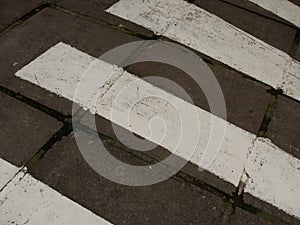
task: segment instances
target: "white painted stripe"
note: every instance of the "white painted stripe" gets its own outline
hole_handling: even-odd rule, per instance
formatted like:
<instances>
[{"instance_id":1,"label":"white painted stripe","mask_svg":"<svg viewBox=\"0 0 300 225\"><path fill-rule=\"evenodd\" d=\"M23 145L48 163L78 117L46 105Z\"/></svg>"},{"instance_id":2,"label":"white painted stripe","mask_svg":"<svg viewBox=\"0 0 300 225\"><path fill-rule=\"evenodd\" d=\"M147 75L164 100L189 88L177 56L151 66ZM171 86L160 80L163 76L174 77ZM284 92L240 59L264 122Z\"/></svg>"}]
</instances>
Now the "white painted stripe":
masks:
<instances>
[{"instance_id":1,"label":"white painted stripe","mask_svg":"<svg viewBox=\"0 0 300 225\"><path fill-rule=\"evenodd\" d=\"M0 158L0 190L17 174L20 169L18 167L14 166L8 162Z\"/></svg>"},{"instance_id":2,"label":"white painted stripe","mask_svg":"<svg viewBox=\"0 0 300 225\"><path fill-rule=\"evenodd\" d=\"M218 17L194 5L181 0L166 0L162 1L158 0L145 1L127 0L121 0L106 11L115 15L145 27L160 35L165 36L173 40L192 48L209 56L272 87L276 89L282 89L285 94L295 99L300 100L300 63L285 53L260 40L230 24Z\"/></svg>"},{"instance_id":3,"label":"white painted stripe","mask_svg":"<svg viewBox=\"0 0 300 225\"><path fill-rule=\"evenodd\" d=\"M249 178L245 191L260 199L280 208L289 214L295 215L300 218L300 165L300 160L290 155L283 151L266 139L258 138L253 147L245 168L246 173L248 174Z\"/></svg>"},{"instance_id":4,"label":"white painted stripe","mask_svg":"<svg viewBox=\"0 0 300 225\"><path fill-rule=\"evenodd\" d=\"M122 126L151 141L156 142L155 138L151 139L147 126L153 114L158 113L161 117L165 119L165 123L171 128L171 134L166 136L162 146L173 152L174 143L177 143L178 128L176 114L173 113L174 109L166 104L160 104L154 99L145 99L131 110L130 124L127 125L122 122L111 117L110 113L112 108L118 112L126 110L127 104L113 104L113 100L120 90L126 86L130 81L138 81L136 87L134 86L123 94L125 101L130 101L134 96L141 95L145 92L149 95L161 96L162 98L167 100L172 99L171 103L175 101L188 116L190 111L197 110L201 128L201 137L191 161L199 166L199 159L202 155L204 146L206 146L211 128L211 114L180 99L120 69L96 59L95 65L101 65L101 75L95 78L108 85L103 85L98 89L101 94L94 111L98 114ZM251 164L257 165L253 159L255 151L268 151L269 163L275 166L278 162L282 160L284 164L288 165L288 160L293 159L295 167L300 167L300 162L292 157L285 153L277 155L268 150L268 146L259 145L260 140L256 143L256 136L227 122L227 126L224 141L217 157L213 163L207 170L216 175L237 186L246 166L246 170L253 178L253 183L247 185L247 191L257 197L269 202L291 214L300 217L299 211L293 207L298 206L298 191L293 191L285 192L290 203L282 199L281 189L273 192L278 200L272 201L265 197L268 189L271 190L276 189L276 184L281 185L288 190L299 183L299 177L294 175L294 171L289 175L284 168L280 167L276 168L277 175L264 175L265 171L260 170ZM89 67L86 60L78 60L79 55L85 59L91 57L67 45L60 43L52 48L48 51L20 70L16 75L22 78L80 104L86 108L92 107L85 96L80 96L79 99L74 99L70 96L82 75L80 70L71 70L72 65L76 64L78 67L85 68ZM285 182L272 183L274 177L284 177ZM186 158L186 151L174 152L181 157ZM262 189L256 192L252 191L251 185ZM254 179L258 177L262 176L264 180ZM290 208L288 210L285 204L289 204ZM52 81L57 84L53 87ZM249 158L249 150L252 150ZM252 146L259 146L253 149Z\"/></svg>"},{"instance_id":5,"label":"white painted stripe","mask_svg":"<svg viewBox=\"0 0 300 225\"><path fill-rule=\"evenodd\" d=\"M111 118L111 113L112 107L116 112L123 113L128 105L121 102L113 105L113 101L120 90L132 81L137 81L136 85L126 90L122 95L128 102L133 99L146 93L148 95L159 96L163 99L169 100L179 106L179 110L184 110L185 118L192 131L194 123L190 118L190 114L195 110L199 118L201 129L201 135L194 154L191 161L200 167L199 162L204 151L210 136L211 126L211 114L180 99L140 79L135 76L113 66L96 59L95 60L95 65L101 65L100 76L95 74L94 78L101 81L99 87L93 88L99 91L101 97L99 98L95 110L91 105L87 96L82 96L78 99L73 99L72 95L83 73L79 68L88 68L89 56L67 45L60 43L52 48L15 74L21 78L29 81L57 94L77 103L81 104L84 108L91 109L101 116L155 143L159 144L167 149L183 158L187 158L188 152L191 149L184 148L175 153L174 148L178 141L181 129L176 112L171 104L166 104L157 98L153 100L148 98L144 99L130 111L130 115L129 124L124 123L124 119ZM248 150L255 138L255 136L233 125L226 122L227 126L224 139L219 153L217 157L207 170L233 184L237 186L243 170ZM159 115L164 121L167 126L168 132L163 142L159 143L155 137L150 137L150 132L147 128L153 115ZM103 83L109 83L114 85L105 86ZM89 84L96 84L96 81L90 81ZM195 138L191 132L191 141ZM119 74L116 76L111 76L111 74ZM73 65L77 66L72 70ZM85 59L80 62L80 58Z\"/></svg>"},{"instance_id":6,"label":"white painted stripe","mask_svg":"<svg viewBox=\"0 0 300 225\"><path fill-rule=\"evenodd\" d=\"M72 224L77 225L87 224L96 225L109 225L110 223L74 202L60 194L48 186L40 182L31 176L31 175L20 172L0 193L0 224L17 224L40 225L40 224L47 225L68 225Z\"/></svg>"},{"instance_id":7,"label":"white painted stripe","mask_svg":"<svg viewBox=\"0 0 300 225\"><path fill-rule=\"evenodd\" d=\"M300 26L300 7L287 0L248 0L260 6L278 16L295 25L299 28Z\"/></svg>"}]
</instances>

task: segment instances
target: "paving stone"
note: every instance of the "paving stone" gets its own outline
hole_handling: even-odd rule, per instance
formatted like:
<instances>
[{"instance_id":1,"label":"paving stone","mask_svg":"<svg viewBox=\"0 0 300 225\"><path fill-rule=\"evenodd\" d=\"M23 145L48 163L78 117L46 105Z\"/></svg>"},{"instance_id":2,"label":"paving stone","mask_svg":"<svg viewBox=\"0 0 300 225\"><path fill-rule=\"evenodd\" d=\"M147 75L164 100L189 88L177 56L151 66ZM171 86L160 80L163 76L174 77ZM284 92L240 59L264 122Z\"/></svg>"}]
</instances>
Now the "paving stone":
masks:
<instances>
[{"instance_id":1,"label":"paving stone","mask_svg":"<svg viewBox=\"0 0 300 225\"><path fill-rule=\"evenodd\" d=\"M234 215L230 223L230 225L272 225L272 223L261 218L255 215L241 209L237 208L236 209Z\"/></svg>"},{"instance_id":2,"label":"paving stone","mask_svg":"<svg viewBox=\"0 0 300 225\"><path fill-rule=\"evenodd\" d=\"M0 30L4 29L5 28L16 20L28 13L28 12L42 4L43 1L39 0L28 0L24 1L14 0L2 0L1 2L0 15Z\"/></svg>"},{"instance_id":3,"label":"paving stone","mask_svg":"<svg viewBox=\"0 0 300 225\"><path fill-rule=\"evenodd\" d=\"M152 37L154 33L140 26L134 24L118 17L105 12L105 9L109 8L112 5L119 1L117 0L95 0L91 1L71 0L60 0L58 4L60 6L66 9L72 10L72 11L95 18L96 18L100 20L108 22L108 23L122 27L125 27L134 32L144 35L148 37Z\"/></svg>"},{"instance_id":4,"label":"paving stone","mask_svg":"<svg viewBox=\"0 0 300 225\"><path fill-rule=\"evenodd\" d=\"M115 30L110 29L104 26L79 19L54 9L45 9L28 20L26 22L0 37L0 85L7 87L45 105L46 105L65 114L71 115L72 103L40 88L18 78L13 74L17 71L54 45L61 41L71 45L93 56L98 57L105 52L122 44L137 40L138 39Z\"/></svg>"},{"instance_id":5,"label":"paving stone","mask_svg":"<svg viewBox=\"0 0 300 225\"><path fill-rule=\"evenodd\" d=\"M291 225L298 225L300 224L300 220L283 212L283 211L273 206L254 197L249 194L244 194L244 202L247 204L249 204L261 210L266 213L270 214L270 215L279 219Z\"/></svg>"},{"instance_id":6,"label":"paving stone","mask_svg":"<svg viewBox=\"0 0 300 225\"><path fill-rule=\"evenodd\" d=\"M274 113L273 113L271 122L268 127L267 137L272 140L272 142L287 152L300 159L300 138L299 140L300 132L300 103L298 102L283 96L278 96L278 104L276 108Z\"/></svg>"},{"instance_id":7,"label":"paving stone","mask_svg":"<svg viewBox=\"0 0 300 225\"><path fill-rule=\"evenodd\" d=\"M61 123L54 119L39 111L0 92L0 101L1 105L0 112L1 117L0 124L0 140L1 144L0 153L0 157L17 166L23 166L61 127Z\"/></svg>"},{"instance_id":8,"label":"paving stone","mask_svg":"<svg viewBox=\"0 0 300 225\"><path fill-rule=\"evenodd\" d=\"M215 0L210 1L204 0L198 0L194 3L200 7L220 17L226 21L239 28L254 36L275 47L279 49L288 53L290 49L294 39L296 33L295 29L283 24L248 11L239 7L234 6L223 1Z\"/></svg>"},{"instance_id":9,"label":"paving stone","mask_svg":"<svg viewBox=\"0 0 300 225\"><path fill-rule=\"evenodd\" d=\"M43 159L39 161L31 168L29 168L29 172L39 179L48 184L63 194L111 222L114 224L220 224L225 205L220 198L215 196L210 193L188 183L182 182L171 178L161 183L152 186L136 187L125 186L111 182L99 175L90 168L84 160L77 148L74 137L71 136L58 143L49 151ZM112 151L124 161L136 161L136 159L130 159L130 155L126 154L122 151L111 146L107 145L108 151Z\"/></svg>"},{"instance_id":10,"label":"paving stone","mask_svg":"<svg viewBox=\"0 0 300 225\"><path fill-rule=\"evenodd\" d=\"M266 86L257 83L244 78L241 74L227 68L217 65L208 64L212 71L215 75L223 92L224 97L227 109L227 120L232 123L242 128L255 134L257 134L265 113L271 96L266 91ZM138 63L127 67L128 71L141 77L154 76L164 77L173 81L180 85L190 96L194 103L196 105L210 112L206 97L198 85L186 74L180 70L168 65L157 63L148 62L146 63ZM172 88L163 82L157 82L153 81L152 83L157 86L175 95L178 95L177 91Z\"/></svg>"}]
</instances>

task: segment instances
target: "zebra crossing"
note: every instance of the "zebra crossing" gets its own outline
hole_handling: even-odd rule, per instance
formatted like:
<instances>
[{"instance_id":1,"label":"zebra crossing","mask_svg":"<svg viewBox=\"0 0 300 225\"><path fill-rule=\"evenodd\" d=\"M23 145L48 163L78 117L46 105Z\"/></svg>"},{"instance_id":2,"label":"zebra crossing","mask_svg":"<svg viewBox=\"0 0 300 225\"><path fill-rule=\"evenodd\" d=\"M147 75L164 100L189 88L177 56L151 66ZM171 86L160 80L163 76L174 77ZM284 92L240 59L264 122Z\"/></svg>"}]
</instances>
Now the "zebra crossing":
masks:
<instances>
[{"instance_id":1,"label":"zebra crossing","mask_svg":"<svg viewBox=\"0 0 300 225\"><path fill-rule=\"evenodd\" d=\"M201 168L201 160L212 129L211 118L225 124L224 139L219 152L212 164L204 169L237 188L242 185L244 192L273 206L298 219L300 218L299 186L300 182L300 160L289 154L266 138L262 138L245 130L175 96L114 65L96 58L71 46L66 41L56 44L15 73L16 76L61 97L65 98L98 115L146 139L163 147L179 157L189 161ZM106 12L141 26L171 40L184 45L275 89L282 90L283 94L296 101L300 101L300 62L294 59L286 53L264 42L207 11L183 0L149 1L119 0L109 7ZM25 167L19 168L0 158L0 224L12 223L21 224L111 224L111 223L69 199L30 175ZM177 151L174 146L180 127L176 120L170 117L171 106L163 106L154 101L143 100L143 104L137 105L131 116L133 120L128 124L110 115L113 109L121 115L123 111L130 110L124 102L114 106L113 99L117 97L117 93L133 81L137 81L136 87L127 89L125 95L128 102L137 95L143 95L143 92L174 101L185 114L191 131L193 123L189 113L195 111L204 130L201 134L201 141L195 146L195 150L191 155L188 148ZM263 1L249 0L300 28L300 7L288 1L272 0ZM173 133L162 142L150 135L149 131L143 128L152 121L149 115L149 107L154 114L162 113ZM76 89L83 75L88 69L94 76L95 80L87 81L85 92L88 96L76 95ZM101 96L94 105L88 97L92 95ZM189 146L191 139L184 145ZM191 138L198 134L189 134Z\"/></svg>"},{"instance_id":2,"label":"zebra crossing","mask_svg":"<svg viewBox=\"0 0 300 225\"><path fill-rule=\"evenodd\" d=\"M180 0L135 2L137 1L122 0L111 7L106 11L137 24L145 27L160 35L165 36L205 54L239 71L276 89L282 89L285 94L297 100L300 100L300 80L299 76L300 72L300 63L281 51L261 41L256 38L224 21L218 17L196 6Z\"/></svg>"}]
</instances>

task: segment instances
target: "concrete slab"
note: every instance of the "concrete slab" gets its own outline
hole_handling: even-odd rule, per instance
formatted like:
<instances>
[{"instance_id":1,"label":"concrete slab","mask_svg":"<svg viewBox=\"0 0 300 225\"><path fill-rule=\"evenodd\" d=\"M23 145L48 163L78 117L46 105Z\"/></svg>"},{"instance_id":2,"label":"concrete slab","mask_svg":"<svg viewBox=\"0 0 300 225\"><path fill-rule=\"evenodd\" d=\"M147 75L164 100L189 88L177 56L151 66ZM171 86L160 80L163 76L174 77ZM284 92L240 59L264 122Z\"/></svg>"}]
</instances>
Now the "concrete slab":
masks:
<instances>
[{"instance_id":1,"label":"concrete slab","mask_svg":"<svg viewBox=\"0 0 300 225\"><path fill-rule=\"evenodd\" d=\"M52 46L60 41L64 41L96 57L113 48L125 43L139 39L134 37L98 24L91 23L91 22L79 19L54 9L45 9L24 23L16 28L0 37L0 85L7 87L47 106L65 114L71 114L72 104L71 102L59 97L14 76L15 72Z\"/></svg>"},{"instance_id":2,"label":"concrete slab","mask_svg":"<svg viewBox=\"0 0 300 225\"><path fill-rule=\"evenodd\" d=\"M247 10L219 0L206 1L204 0L196 0L194 4L220 17L226 21L239 28L254 36L275 47L283 51L288 53L290 49L294 39L297 30L291 27L262 16L256 14Z\"/></svg>"},{"instance_id":3,"label":"concrete slab","mask_svg":"<svg viewBox=\"0 0 300 225\"><path fill-rule=\"evenodd\" d=\"M1 144L0 153L0 157L17 166L23 166L60 128L63 125L55 119L13 98L2 93L0 93L0 99L1 107L0 114L1 118L0 123L0 140Z\"/></svg>"},{"instance_id":4,"label":"concrete slab","mask_svg":"<svg viewBox=\"0 0 300 225\"><path fill-rule=\"evenodd\" d=\"M272 142L283 149L287 152L300 159L300 138L299 140L300 132L300 103L290 99L283 96L278 96L278 103L276 108L272 116L272 119L268 127L267 137L272 140Z\"/></svg>"},{"instance_id":5,"label":"concrete slab","mask_svg":"<svg viewBox=\"0 0 300 225\"><path fill-rule=\"evenodd\" d=\"M77 148L74 137L70 136L61 142L56 144L54 148L49 151L43 159L39 161L29 170L34 176L53 187L60 192L83 205L97 214L115 224L220 224L222 215L224 211L224 204L221 199L208 192L187 183L171 179L155 185L143 187L133 187L120 185L107 180L96 173L85 162ZM107 148L125 162L135 162L139 165L139 161L121 150L107 144Z\"/></svg>"}]
</instances>

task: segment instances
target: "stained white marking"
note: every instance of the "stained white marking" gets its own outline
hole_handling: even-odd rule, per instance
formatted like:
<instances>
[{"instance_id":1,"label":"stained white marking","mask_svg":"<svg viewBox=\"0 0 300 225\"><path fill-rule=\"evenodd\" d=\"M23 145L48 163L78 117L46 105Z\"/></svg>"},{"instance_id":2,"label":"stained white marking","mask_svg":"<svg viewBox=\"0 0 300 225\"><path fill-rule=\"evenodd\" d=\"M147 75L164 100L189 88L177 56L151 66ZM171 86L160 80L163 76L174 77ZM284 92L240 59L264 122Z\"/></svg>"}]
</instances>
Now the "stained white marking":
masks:
<instances>
[{"instance_id":1,"label":"stained white marking","mask_svg":"<svg viewBox=\"0 0 300 225\"><path fill-rule=\"evenodd\" d=\"M249 177L249 179L244 191L283 210L289 214L294 215L300 218L300 165L300 160L290 155L283 151L266 139L258 138L255 142L246 164L245 170Z\"/></svg>"},{"instance_id":2,"label":"stained white marking","mask_svg":"<svg viewBox=\"0 0 300 225\"><path fill-rule=\"evenodd\" d=\"M19 168L0 158L0 190L15 176L19 170Z\"/></svg>"},{"instance_id":3,"label":"stained white marking","mask_svg":"<svg viewBox=\"0 0 300 225\"><path fill-rule=\"evenodd\" d=\"M230 24L218 17L194 5L181 0L166 0L162 1L158 0L145 1L127 0L121 0L106 10L110 13L150 29L157 34L165 36L205 54L241 72L277 89L282 89L285 94L295 99L300 100L300 63L285 53Z\"/></svg>"},{"instance_id":4,"label":"stained white marking","mask_svg":"<svg viewBox=\"0 0 300 225\"><path fill-rule=\"evenodd\" d=\"M168 132L163 142L159 144L174 153L183 158L187 159L189 154L190 149L184 148L175 152L175 149L181 129L177 114L172 105L160 100L161 99L169 100L177 104L179 110L184 110L186 124L193 130L194 122L188 117L195 109L198 114L201 134L194 154L191 161L201 167L199 163L204 151L210 137L211 125L211 114L142 80L137 77L98 59L94 61L91 71L95 72L94 80L86 81L94 86L87 85L85 93L76 99L72 96L78 83L84 72L81 68L88 68L91 62L90 56L62 43L59 43L46 52L15 74L20 77L79 104L85 108L91 110L101 116L143 137L152 142L157 143L156 137L151 137L148 125L154 115L163 118L168 127ZM233 184L237 186L243 170L248 150L255 136L225 121L227 124L225 135L220 151L215 160L207 170ZM136 96L141 96L145 93L148 95L158 96L161 98L145 98L133 107L130 112L129 124L125 121L116 117L111 118L111 110L114 109L116 113L122 113L128 106L126 102L136 98ZM132 86L121 96L124 96L124 101L117 101L113 106L113 101L120 90L133 81L137 81L136 86ZM99 93L99 98L95 107L91 104L89 94L96 94ZM99 80L100 85L95 87ZM189 135L193 138L193 132ZM94 65L100 65L96 68ZM95 93L91 92L93 88Z\"/></svg>"},{"instance_id":5,"label":"stained white marking","mask_svg":"<svg viewBox=\"0 0 300 225\"><path fill-rule=\"evenodd\" d=\"M0 192L0 224L24 224L39 225L37 224L49 225L66 224L64 225L76 224L80 225L84 224L101 225L109 225L110 223L74 202L60 194L48 186L38 181L28 174L25 175L22 171Z\"/></svg>"},{"instance_id":6,"label":"stained white marking","mask_svg":"<svg viewBox=\"0 0 300 225\"><path fill-rule=\"evenodd\" d=\"M248 0L250 1L269 11L278 16L295 25L299 28L300 26L300 7L291 2L287 0Z\"/></svg>"},{"instance_id":7,"label":"stained white marking","mask_svg":"<svg viewBox=\"0 0 300 225\"><path fill-rule=\"evenodd\" d=\"M133 107L130 112L129 125L111 116L111 109L121 113L128 108L127 103L139 95L143 96L144 92L150 95L161 96L161 99L171 100L180 106L180 110L184 110L187 114L196 109L198 114L201 132L199 141L191 161L198 165L203 152L208 140L211 128L211 119L213 115L160 89L121 69L103 62L97 59L95 64L101 73L95 74L94 79L99 80L102 85L98 87L100 96L94 108L85 95L75 99L71 96L82 75L82 70L72 69L72 65L76 64L77 68L88 68L91 60L78 60L80 56L85 59L91 59L89 56L67 45L60 43L52 48L16 73L20 77L71 100L125 128L155 143L155 138L151 139L151 132L146 128L154 114L164 119L171 133L166 135L161 145L172 152L184 158L187 156L185 151L174 152L174 145L177 141L178 133L180 133L176 114L170 105L163 101L153 98L145 98ZM247 192L272 204L292 215L299 216L298 198L300 193L294 189L299 183L299 177L292 168L291 164L296 168L300 168L300 162L278 148L272 147L281 154L272 153L269 145L264 144L259 138L256 142L256 136L227 122L224 140L219 153L214 161L206 170L237 186L243 174L244 168L254 182L247 184ZM124 101L112 103L118 93L132 81L137 81L136 86L132 86L122 95ZM259 167L254 158L265 157L266 162L265 167ZM274 190L272 199L267 196ZM90 89L85 91L94 94ZM52 81L56 82L56 86L53 86ZM276 174L273 173L274 169L276 169ZM90 81L94 85L96 82Z\"/></svg>"}]
</instances>

